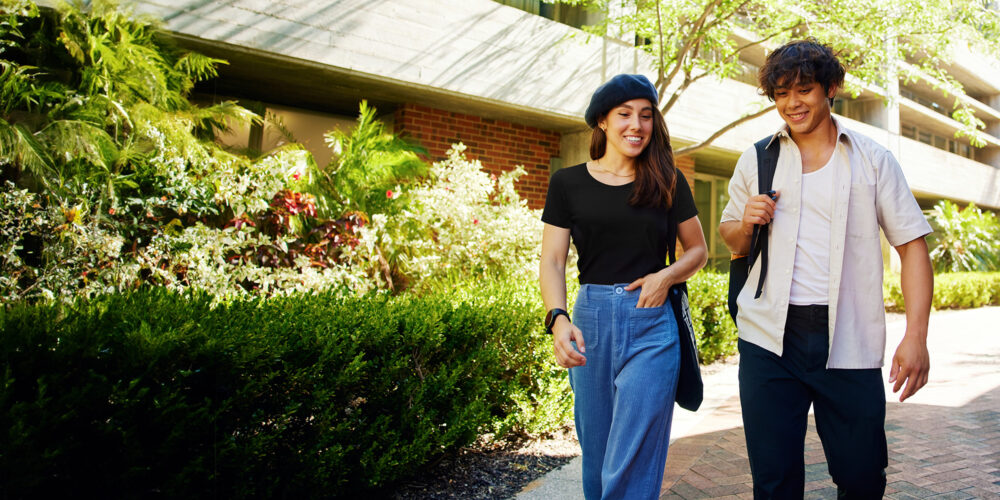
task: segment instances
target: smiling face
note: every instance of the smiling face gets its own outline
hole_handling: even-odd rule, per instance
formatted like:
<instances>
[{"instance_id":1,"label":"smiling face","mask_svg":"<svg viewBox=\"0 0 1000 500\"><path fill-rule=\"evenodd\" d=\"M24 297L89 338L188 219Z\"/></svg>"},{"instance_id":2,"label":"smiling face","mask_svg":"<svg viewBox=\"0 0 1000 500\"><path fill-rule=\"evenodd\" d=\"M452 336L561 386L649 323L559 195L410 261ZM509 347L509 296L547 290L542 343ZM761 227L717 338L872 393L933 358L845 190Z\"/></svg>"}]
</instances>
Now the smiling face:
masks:
<instances>
[{"instance_id":1,"label":"smiling face","mask_svg":"<svg viewBox=\"0 0 1000 500\"><path fill-rule=\"evenodd\" d=\"M607 139L607 154L619 154L628 158L634 158L640 155L649 143L653 132L653 105L648 99L634 99L625 102L611 109L606 116L598 122L598 126L604 129Z\"/></svg>"},{"instance_id":2,"label":"smiling face","mask_svg":"<svg viewBox=\"0 0 1000 500\"><path fill-rule=\"evenodd\" d=\"M810 82L776 87L774 91L774 100L778 112L789 128L793 141L800 137L807 136L826 124L830 124L831 110L829 99L836 95L837 87L833 84L828 91L824 91L823 86L816 82Z\"/></svg>"}]
</instances>

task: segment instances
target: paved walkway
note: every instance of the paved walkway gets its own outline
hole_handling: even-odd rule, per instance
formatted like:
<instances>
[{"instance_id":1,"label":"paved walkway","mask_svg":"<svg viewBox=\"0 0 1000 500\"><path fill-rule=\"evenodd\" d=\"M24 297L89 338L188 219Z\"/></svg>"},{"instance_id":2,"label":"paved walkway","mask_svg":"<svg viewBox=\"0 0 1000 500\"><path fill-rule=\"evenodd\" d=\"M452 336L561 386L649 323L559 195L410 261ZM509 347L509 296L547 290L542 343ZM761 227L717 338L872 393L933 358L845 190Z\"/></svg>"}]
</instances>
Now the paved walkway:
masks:
<instances>
[{"instance_id":1,"label":"paved walkway","mask_svg":"<svg viewBox=\"0 0 1000 500\"><path fill-rule=\"evenodd\" d=\"M928 385L905 403L899 403L887 384L888 404L886 426L889 450L887 498L900 499L923 498L967 499L972 498L1000 498L1000 306L969 310L934 312L930 322L931 379ZM741 420L736 365L712 366L706 377L706 401L697 413L676 410L671 443L660 499L752 498L752 487ZM580 458L528 485L516 498L520 500L574 500L583 498L580 482ZM811 417L806 442L806 499L836 499L836 489L828 475L826 461ZM895 317L887 324L888 336L886 360L890 359L906 325L901 317Z\"/></svg>"}]
</instances>

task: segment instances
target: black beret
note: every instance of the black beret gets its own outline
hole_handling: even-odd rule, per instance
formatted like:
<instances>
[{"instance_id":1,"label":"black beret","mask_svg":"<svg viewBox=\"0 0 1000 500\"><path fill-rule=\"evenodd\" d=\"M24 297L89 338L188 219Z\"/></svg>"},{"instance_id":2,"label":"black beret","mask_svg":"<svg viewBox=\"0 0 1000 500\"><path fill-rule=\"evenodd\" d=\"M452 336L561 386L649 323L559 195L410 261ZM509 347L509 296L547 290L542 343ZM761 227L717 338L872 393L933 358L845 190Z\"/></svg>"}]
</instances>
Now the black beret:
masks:
<instances>
[{"instance_id":1,"label":"black beret","mask_svg":"<svg viewBox=\"0 0 1000 500\"><path fill-rule=\"evenodd\" d=\"M597 88L592 97L585 114L586 123L592 128L596 127L600 117L616 106L632 99L643 98L647 99L655 106L657 105L658 97L655 87L645 76L637 74L619 74Z\"/></svg>"}]
</instances>

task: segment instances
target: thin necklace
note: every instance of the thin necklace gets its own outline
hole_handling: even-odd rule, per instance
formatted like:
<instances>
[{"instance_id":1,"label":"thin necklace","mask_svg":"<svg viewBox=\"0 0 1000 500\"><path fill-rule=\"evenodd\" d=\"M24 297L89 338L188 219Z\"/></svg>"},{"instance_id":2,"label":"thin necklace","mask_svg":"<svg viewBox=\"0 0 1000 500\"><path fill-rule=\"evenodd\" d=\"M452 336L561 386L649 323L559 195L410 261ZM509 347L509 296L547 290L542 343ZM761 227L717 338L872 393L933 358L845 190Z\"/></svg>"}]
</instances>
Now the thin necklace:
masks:
<instances>
[{"instance_id":1,"label":"thin necklace","mask_svg":"<svg viewBox=\"0 0 1000 500\"><path fill-rule=\"evenodd\" d=\"M629 174L619 174L613 171L602 168L597 168L601 166L598 159L595 163L594 169L600 172L606 173L614 176L619 177L626 178L634 176L634 172Z\"/></svg>"}]
</instances>

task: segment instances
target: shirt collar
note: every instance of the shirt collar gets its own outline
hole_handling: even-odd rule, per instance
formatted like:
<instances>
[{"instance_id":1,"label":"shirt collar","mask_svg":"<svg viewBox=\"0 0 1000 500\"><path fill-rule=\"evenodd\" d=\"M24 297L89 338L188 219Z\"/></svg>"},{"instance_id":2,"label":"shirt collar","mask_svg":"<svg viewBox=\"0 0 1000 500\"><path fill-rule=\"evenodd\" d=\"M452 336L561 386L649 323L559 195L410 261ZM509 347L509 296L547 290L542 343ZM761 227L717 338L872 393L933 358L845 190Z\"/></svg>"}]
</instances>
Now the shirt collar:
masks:
<instances>
[{"instance_id":1,"label":"shirt collar","mask_svg":"<svg viewBox=\"0 0 1000 500\"><path fill-rule=\"evenodd\" d=\"M851 139L849 131L846 127L842 127L841 123L836 116L831 115L837 132L837 140L840 141L845 139L850 143ZM765 148L769 148L772 144L781 137L784 137L790 139L789 129L787 125L783 123L779 128L772 136Z\"/></svg>"}]
</instances>

